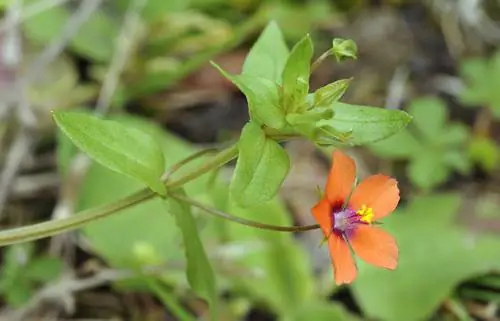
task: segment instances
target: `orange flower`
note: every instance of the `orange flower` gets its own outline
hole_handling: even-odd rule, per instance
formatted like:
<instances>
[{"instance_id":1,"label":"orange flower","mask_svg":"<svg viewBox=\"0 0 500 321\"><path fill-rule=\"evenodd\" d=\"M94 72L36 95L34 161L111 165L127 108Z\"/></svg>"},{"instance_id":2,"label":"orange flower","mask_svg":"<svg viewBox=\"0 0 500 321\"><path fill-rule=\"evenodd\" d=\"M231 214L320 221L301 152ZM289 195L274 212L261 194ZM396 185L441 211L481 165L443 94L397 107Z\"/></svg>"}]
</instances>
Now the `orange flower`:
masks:
<instances>
[{"instance_id":1,"label":"orange flower","mask_svg":"<svg viewBox=\"0 0 500 321\"><path fill-rule=\"evenodd\" d=\"M389 269L396 269L398 256L398 247L393 237L374 225L373 223L394 211L399 201L399 191L396 180L381 174L373 175L365 179L352 191L355 183L356 173L356 167L353 159L339 151L334 151L333 156L333 163L327 180L324 198L312 209L312 214L320 226L327 240L334 271L334 278L337 285L350 283L356 278L357 270L351 249L363 260L373 265Z\"/></svg>"}]
</instances>

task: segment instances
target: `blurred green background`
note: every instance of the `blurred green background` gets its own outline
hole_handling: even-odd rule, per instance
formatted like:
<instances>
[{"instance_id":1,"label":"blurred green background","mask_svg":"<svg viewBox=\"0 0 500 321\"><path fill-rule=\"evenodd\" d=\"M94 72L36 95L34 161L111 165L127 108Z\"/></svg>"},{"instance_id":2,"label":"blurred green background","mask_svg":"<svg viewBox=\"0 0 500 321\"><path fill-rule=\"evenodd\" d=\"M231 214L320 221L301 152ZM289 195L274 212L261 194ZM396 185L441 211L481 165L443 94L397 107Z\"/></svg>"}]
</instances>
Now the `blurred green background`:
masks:
<instances>
[{"instance_id":1,"label":"blurred green background","mask_svg":"<svg viewBox=\"0 0 500 321\"><path fill-rule=\"evenodd\" d=\"M140 188L140 184L85 159L52 122L50 110L88 109L153 134L161 142L169 166L200 149L236 139L248 116L244 96L207 63L212 59L229 72L238 73L247 52L268 21L276 19L290 46L309 32L314 40L316 56L328 49L334 37L350 38L358 44L358 60L338 63L333 59L324 63L312 76L312 90L340 78L355 77L342 101L408 111L415 118L405 131L378 143L346 150L356 159L360 178L380 171L398 178L402 199L399 209L384 221L384 228L395 236L401 249L399 269L389 272L359 263L360 276L351 286L335 287L327 249L319 246L322 236L318 230L294 235L252 229L196 213L202 238L218 279L220 321L247 320L340 320L416 321L421 320L500 320L500 54L496 52L500 42L500 2L496 1L324 0L299 1L217 0L4 0L0 2L3 17L0 27L0 218L3 229L61 217L120 198ZM185 262L181 233L159 200L153 200L91 224L77 232L1 249L0 284L1 305L0 320L208 320L207 305L192 293L184 276ZM317 200L316 186L324 186L328 170L330 150L319 150L308 141L292 141L285 145L292 159L292 169L278 198L250 211L227 205L227 184L232 166L187 184L186 191L191 197L241 217L277 225L313 224L310 209Z\"/></svg>"}]
</instances>

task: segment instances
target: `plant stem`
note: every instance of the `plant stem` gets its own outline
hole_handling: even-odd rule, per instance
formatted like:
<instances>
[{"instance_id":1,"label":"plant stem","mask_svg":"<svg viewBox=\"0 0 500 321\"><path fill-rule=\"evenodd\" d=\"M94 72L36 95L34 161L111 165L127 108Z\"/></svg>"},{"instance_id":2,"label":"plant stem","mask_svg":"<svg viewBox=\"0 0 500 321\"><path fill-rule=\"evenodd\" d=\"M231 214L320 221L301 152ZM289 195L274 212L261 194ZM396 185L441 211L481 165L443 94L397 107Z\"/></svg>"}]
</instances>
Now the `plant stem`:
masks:
<instances>
[{"instance_id":1,"label":"plant stem","mask_svg":"<svg viewBox=\"0 0 500 321\"><path fill-rule=\"evenodd\" d=\"M310 73L312 74L322 62L332 54L331 50L328 50L325 52L313 62L312 66L311 64Z\"/></svg>"},{"instance_id":2,"label":"plant stem","mask_svg":"<svg viewBox=\"0 0 500 321\"><path fill-rule=\"evenodd\" d=\"M182 202L184 202L201 209L210 214L233 222L244 225L256 228L275 231L286 232L299 232L308 231L320 228L318 224L302 226L281 226L261 223L234 216L230 214L224 212L207 206L201 203L186 196L179 194L169 194L169 196Z\"/></svg>"},{"instance_id":3,"label":"plant stem","mask_svg":"<svg viewBox=\"0 0 500 321\"><path fill-rule=\"evenodd\" d=\"M7 230L0 233L0 246L40 239L64 232L76 229L89 222L106 217L116 212L130 207L150 199L159 195L146 188L112 203L82 211L64 219L48 221L27 226ZM184 175L175 180L169 181L165 183L167 189L173 189L181 186L195 179L212 170L222 166L237 156L238 150L237 145L235 144L230 147L222 151L197 169Z\"/></svg>"}]
</instances>

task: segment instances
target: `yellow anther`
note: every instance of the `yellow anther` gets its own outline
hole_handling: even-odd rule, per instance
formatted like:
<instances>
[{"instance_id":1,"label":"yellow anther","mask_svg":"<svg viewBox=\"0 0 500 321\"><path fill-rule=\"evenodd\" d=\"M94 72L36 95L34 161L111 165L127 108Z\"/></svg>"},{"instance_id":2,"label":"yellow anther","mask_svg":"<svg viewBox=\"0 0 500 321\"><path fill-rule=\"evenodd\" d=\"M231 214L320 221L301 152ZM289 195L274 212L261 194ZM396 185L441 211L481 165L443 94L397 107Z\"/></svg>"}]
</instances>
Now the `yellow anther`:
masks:
<instances>
[{"instance_id":1,"label":"yellow anther","mask_svg":"<svg viewBox=\"0 0 500 321\"><path fill-rule=\"evenodd\" d=\"M361 216L360 220L367 223L371 223L373 219L374 214L373 213L373 209L366 206L367 205L362 205L361 209L360 209L355 213Z\"/></svg>"}]
</instances>

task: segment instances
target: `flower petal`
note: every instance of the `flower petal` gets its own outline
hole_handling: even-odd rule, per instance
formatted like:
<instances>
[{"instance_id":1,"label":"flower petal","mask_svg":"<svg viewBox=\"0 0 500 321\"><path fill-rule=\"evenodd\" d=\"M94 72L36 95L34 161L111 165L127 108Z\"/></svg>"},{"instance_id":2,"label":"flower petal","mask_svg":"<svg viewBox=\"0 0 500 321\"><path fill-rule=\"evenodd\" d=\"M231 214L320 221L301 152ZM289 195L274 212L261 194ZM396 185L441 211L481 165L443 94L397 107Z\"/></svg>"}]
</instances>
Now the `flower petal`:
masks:
<instances>
[{"instance_id":1,"label":"flower petal","mask_svg":"<svg viewBox=\"0 0 500 321\"><path fill-rule=\"evenodd\" d=\"M328 244L331 258L334 271L334 275L335 283L338 285L351 283L356 277L357 273L357 269L354 260L353 256L348 245L343 238L335 233L332 233L328 241Z\"/></svg>"},{"instance_id":2,"label":"flower petal","mask_svg":"<svg viewBox=\"0 0 500 321\"><path fill-rule=\"evenodd\" d=\"M338 150L333 152L332 161L332 165L328 177L326 187L326 194L328 199L333 206L342 205L343 203L351 193L355 180L356 171L356 167L353 159L340 151Z\"/></svg>"},{"instance_id":3,"label":"flower petal","mask_svg":"<svg viewBox=\"0 0 500 321\"><path fill-rule=\"evenodd\" d=\"M395 240L391 235L376 227L368 225L359 225L349 240L354 251L359 257L368 263L377 266L389 269L395 269L398 263L398 248Z\"/></svg>"},{"instance_id":4,"label":"flower petal","mask_svg":"<svg viewBox=\"0 0 500 321\"><path fill-rule=\"evenodd\" d=\"M317 222L320 226L325 236L327 236L331 233L332 229L331 206L328 200L324 198L315 206L311 210L314 217Z\"/></svg>"},{"instance_id":5,"label":"flower petal","mask_svg":"<svg viewBox=\"0 0 500 321\"><path fill-rule=\"evenodd\" d=\"M356 210L360 209L364 204L367 208L372 208L374 214L373 219L376 220L386 216L395 210L400 199L398 186L396 180L390 177L381 174L377 174L369 177L362 181L355 189L350 199L350 205Z\"/></svg>"}]
</instances>

